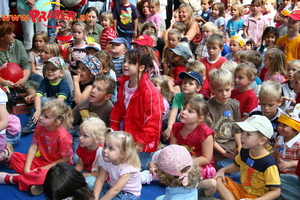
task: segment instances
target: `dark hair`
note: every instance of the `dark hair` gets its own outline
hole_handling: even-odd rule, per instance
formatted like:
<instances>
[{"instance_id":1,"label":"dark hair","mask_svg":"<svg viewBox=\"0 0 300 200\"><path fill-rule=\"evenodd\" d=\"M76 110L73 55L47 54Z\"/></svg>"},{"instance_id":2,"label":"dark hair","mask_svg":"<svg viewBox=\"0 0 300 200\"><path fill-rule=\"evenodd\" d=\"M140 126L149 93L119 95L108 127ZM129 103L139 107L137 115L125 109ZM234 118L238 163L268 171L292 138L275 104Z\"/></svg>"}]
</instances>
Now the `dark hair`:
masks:
<instances>
[{"instance_id":1,"label":"dark hair","mask_svg":"<svg viewBox=\"0 0 300 200\"><path fill-rule=\"evenodd\" d=\"M0 19L0 37L4 37L6 34L10 34L10 33L14 32L15 28L15 27L14 23L7 21L1 21Z\"/></svg>"},{"instance_id":2,"label":"dark hair","mask_svg":"<svg viewBox=\"0 0 300 200\"><path fill-rule=\"evenodd\" d=\"M94 199L93 191L89 188L87 184L83 175L73 167L65 163L60 162L57 165L50 168L46 176L44 184L43 183L44 193L47 199L56 200L60 200L69 197L73 197L73 200L85 200Z\"/></svg>"},{"instance_id":3,"label":"dark hair","mask_svg":"<svg viewBox=\"0 0 300 200\"><path fill-rule=\"evenodd\" d=\"M96 13L97 18L99 18L99 14L98 10L94 7L88 7L85 12L85 14L87 14L93 11Z\"/></svg>"},{"instance_id":4,"label":"dark hair","mask_svg":"<svg viewBox=\"0 0 300 200\"><path fill-rule=\"evenodd\" d=\"M137 6L136 7L140 14L140 15L142 18L146 18L146 17L143 12L143 5L147 2L149 6L149 0L141 0L137 2Z\"/></svg>"},{"instance_id":5,"label":"dark hair","mask_svg":"<svg viewBox=\"0 0 300 200\"><path fill-rule=\"evenodd\" d=\"M269 26L267 27L266 27L262 35L262 39L263 41L265 37L270 33L274 34L275 36L275 44L277 40L278 40L279 36L278 30L274 27ZM260 52L262 53L266 47L265 45L261 45L260 49L259 47L259 52Z\"/></svg>"},{"instance_id":6,"label":"dark hair","mask_svg":"<svg viewBox=\"0 0 300 200\"><path fill-rule=\"evenodd\" d=\"M94 82L99 81L103 81L107 83L108 85L106 92L108 94L113 94L116 86L116 82L112 77L105 75L98 75L97 77L96 75Z\"/></svg>"},{"instance_id":7,"label":"dark hair","mask_svg":"<svg viewBox=\"0 0 300 200\"><path fill-rule=\"evenodd\" d=\"M135 49L131 49L125 53L125 57L129 57L128 58L133 64L137 64L138 62L138 65L145 65L145 68L143 72L144 72L149 68L154 68L153 61L152 63L152 58L146 54L147 53L141 50Z\"/></svg>"},{"instance_id":8,"label":"dark hair","mask_svg":"<svg viewBox=\"0 0 300 200\"><path fill-rule=\"evenodd\" d=\"M6 108L8 113L12 114L16 114L13 108L14 104L13 99L10 93L6 92L8 100L6 104Z\"/></svg>"}]
</instances>

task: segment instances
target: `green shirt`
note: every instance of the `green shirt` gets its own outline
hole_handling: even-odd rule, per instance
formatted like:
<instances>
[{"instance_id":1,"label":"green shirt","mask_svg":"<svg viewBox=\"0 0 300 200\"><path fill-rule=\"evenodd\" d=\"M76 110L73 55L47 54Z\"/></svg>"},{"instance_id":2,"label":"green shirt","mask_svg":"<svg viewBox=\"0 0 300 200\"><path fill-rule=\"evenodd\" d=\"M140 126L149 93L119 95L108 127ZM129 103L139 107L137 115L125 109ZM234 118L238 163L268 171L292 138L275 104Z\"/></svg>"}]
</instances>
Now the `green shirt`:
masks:
<instances>
[{"instance_id":1,"label":"green shirt","mask_svg":"<svg viewBox=\"0 0 300 200\"><path fill-rule=\"evenodd\" d=\"M1 51L0 49L0 66L4 64L4 63L11 62L18 64L24 70L26 69L31 70L31 68L26 51L21 41L20 41L16 39L15 38L14 43L11 44L10 49L6 51Z\"/></svg>"},{"instance_id":2,"label":"green shirt","mask_svg":"<svg viewBox=\"0 0 300 200\"><path fill-rule=\"evenodd\" d=\"M96 23L94 26L94 28L93 32L88 32L87 37L91 37L95 39L94 43L95 42L100 43L100 42L99 40L102 33L103 27L99 24Z\"/></svg>"}]
</instances>

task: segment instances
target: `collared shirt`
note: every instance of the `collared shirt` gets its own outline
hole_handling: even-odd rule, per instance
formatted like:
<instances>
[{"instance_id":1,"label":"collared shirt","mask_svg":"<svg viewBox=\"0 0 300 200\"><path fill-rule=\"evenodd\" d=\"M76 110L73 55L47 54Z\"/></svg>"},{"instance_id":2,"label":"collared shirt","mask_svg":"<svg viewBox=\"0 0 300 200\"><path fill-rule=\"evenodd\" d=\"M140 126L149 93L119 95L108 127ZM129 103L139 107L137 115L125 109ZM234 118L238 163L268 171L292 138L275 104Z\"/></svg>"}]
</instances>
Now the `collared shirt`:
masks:
<instances>
[{"instance_id":1,"label":"collared shirt","mask_svg":"<svg viewBox=\"0 0 300 200\"><path fill-rule=\"evenodd\" d=\"M94 26L93 32L89 32L87 33L87 37L91 37L94 38L95 41L93 41L99 43L99 39L102 33L103 27L99 24L96 23Z\"/></svg>"},{"instance_id":2,"label":"collared shirt","mask_svg":"<svg viewBox=\"0 0 300 200\"><path fill-rule=\"evenodd\" d=\"M259 41L260 42L264 29L264 27L268 25L268 21L266 17L265 17L261 14L257 19L253 18L252 14L250 14L248 18L246 18L244 22L244 26L248 27L248 34L254 41L256 45Z\"/></svg>"}]
</instances>

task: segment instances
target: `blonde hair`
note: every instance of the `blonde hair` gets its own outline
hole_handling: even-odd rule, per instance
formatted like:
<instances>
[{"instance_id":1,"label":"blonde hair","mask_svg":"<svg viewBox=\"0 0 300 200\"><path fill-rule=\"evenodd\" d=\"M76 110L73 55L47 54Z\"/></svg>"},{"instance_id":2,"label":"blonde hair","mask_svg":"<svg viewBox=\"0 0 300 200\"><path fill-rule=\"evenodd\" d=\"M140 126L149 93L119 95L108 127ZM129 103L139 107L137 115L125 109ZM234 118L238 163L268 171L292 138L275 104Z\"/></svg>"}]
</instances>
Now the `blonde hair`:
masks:
<instances>
[{"instance_id":1,"label":"blonde hair","mask_svg":"<svg viewBox=\"0 0 300 200\"><path fill-rule=\"evenodd\" d=\"M277 6L276 0L264 0L263 4L264 2L264 4L269 3L274 6L274 10L275 8L276 10Z\"/></svg>"},{"instance_id":2,"label":"blonde hair","mask_svg":"<svg viewBox=\"0 0 300 200\"><path fill-rule=\"evenodd\" d=\"M122 163L126 163L136 168L140 168L141 166L140 160L135 147L134 141L132 137L129 133L122 131L117 131L115 132L111 132L107 134L106 133L105 139L109 138L113 138L114 140L118 140L120 143L121 144L119 148L120 148L121 151L125 151L125 155L123 159L122 158Z\"/></svg>"},{"instance_id":3,"label":"blonde hair","mask_svg":"<svg viewBox=\"0 0 300 200\"><path fill-rule=\"evenodd\" d=\"M276 82L268 80L269 81L264 81L261 87L259 95L259 99L262 98L274 99L278 101L281 99L282 92L281 85L279 82Z\"/></svg>"},{"instance_id":4,"label":"blonde hair","mask_svg":"<svg viewBox=\"0 0 300 200\"><path fill-rule=\"evenodd\" d=\"M188 14L189 18L189 22L186 24L185 24L187 28L188 31L190 27L193 22L195 22L194 14L193 13L192 9L189 5L185 4L181 4L178 8L178 12L179 14L179 9L184 8L185 8Z\"/></svg>"},{"instance_id":5,"label":"blonde hair","mask_svg":"<svg viewBox=\"0 0 300 200\"><path fill-rule=\"evenodd\" d=\"M51 55L52 53L52 57L61 57L60 50L58 44L54 42L49 42L45 44L44 47L45 49L46 47Z\"/></svg>"},{"instance_id":6,"label":"blonde hair","mask_svg":"<svg viewBox=\"0 0 300 200\"><path fill-rule=\"evenodd\" d=\"M229 70L234 76L235 69L237 68L238 64L236 62L232 61L227 61L221 65L221 69L226 69Z\"/></svg>"},{"instance_id":7,"label":"blonde hair","mask_svg":"<svg viewBox=\"0 0 300 200\"><path fill-rule=\"evenodd\" d=\"M231 6L231 10L233 8L237 8L239 12L239 16L243 16L244 12L244 8L242 4L238 2L234 2Z\"/></svg>"},{"instance_id":8,"label":"blonde hair","mask_svg":"<svg viewBox=\"0 0 300 200\"><path fill-rule=\"evenodd\" d=\"M160 7L160 1L158 0L149 0L148 2L150 7L151 4L152 5L154 5L156 7Z\"/></svg>"},{"instance_id":9,"label":"blonde hair","mask_svg":"<svg viewBox=\"0 0 300 200\"><path fill-rule=\"evenodd\" d=\"M201 76L204 76L206 71L206 69L203 63L198 60L194 60L196 61L192 61L187 64L186 69L187 72L192 71L198 72Z\"/></svg>"},{"instance_id":10,"label":"blonde hair","mask_svg":"<svg viewBox=\"0 0 300 200\"><path fill-rule=\"evenodd\" d=\"M212 69L209 74L210 82L212 87L217 84L224 85L232 85L233 83L233 76L231 72L229 70L225 69Z\"/></svg>"},{"instance_id":11,"label":"blonde hair","mask_svg":"<svg viewBox=\"0 0 300 200\"><path fill-rule=\"evenodd\" d=\"M46 111L50 112L51 114L55 116L56 120L60 122L60 123L64 128L68 130L70 128L71 128L73 120L72 109L66 104L60 100L56 99L53 99L46 101L43 107L42 108L41 113L45 112Z\"/></svg>"},{"instance_id":12,"label":"blonde hair","mask_svg":"<svg viewBox=\"0 0 300 200\"><path fill-rule=\"evenodd\" d=\"M150 78L150 80L153 84L157 84L158 83L160 85L161 89L160 93L161 93L164 98L168 100L168 102L171 102L172 95L171 94L173 93L171 93L169 88L168 81L164 76L157 74L156 74Z\"/></svg>"},{"instance_id":13,"label":"blonde hair","mask_svg":"<svg viewBox=\"0 0 300 200\"><path fill-rule=\"evenodd\" d=\"M157 169L158 178L159 176L159 181L167 186L172 187L181 187L183 186L182 181L178 176L173 176L166 173L159 168L157 164L156 164L158 171ZM201 175L199 167L194 164L193 166L189 166L181 170L182 174L186 172L192 167L192 168L188 174L188 185L184 187L188 187L195 188L196 186L202 178Z\"/></svg>"},{"instance_id":14,"label":"blonde hair","mask_svg":"<svg viewBox=\"0 0 300 200\"><path fill-rule=\"evenodd\" d=\"M222 36L218 34L213 34L209 36L207 40L207 44L214 45L219 45L220 48L223 48L224 44L224 40L223 36Z\"/></svg>"},{"instance_id":15,"label":"blonde hair","mask_svg":"<svg viewBox=\"0 0 300 200\"><path fill-rule=\"evenodd\" d=\"M218 28L215 24L211 22L209 22L205 23L202 27L202 31L207 30L213 32L211 33L216 33L218 29Z\"/></svg>"},{"instance_id":16,"label":"blonde hair","mask_svg":"<svg viewBox=\"0 0 300 200\"><path fill-rule=\"evenodd\" d=\"M245 71L248 79L253 80L254 80L257 75L257 70L254 64L250 62L243 62L245 63L241 63L236 67L235 72L241 71Z\"/></svg>"},{"instance_id":17,"label":"blonde hair","mask_svg":"<svg viewBox=\"0 0 300 200\"><path fill-rule=\"evenodd\" d=\"M186 32L187 31L187 27L186 26L183 22L178 21L174 23L172 27L172 29L178 29L182 34L182 32Z\"/></svg>"},{"instance_id":18,"label":"blonde hair","mask_svg":"<svg viewBox=\"0 0 300 200\"><path fill-rule=\"evenodd\" d=\"M112 27L113 23L113 14L110 12L103 12L100 16L100 21L106 19L108 19L110 22Z\"/></svg>"},{"instance_id":19,"label":"blonde hair","mask_svg":"<svg viewBox=\"0 0 300 200\"><path fill-rule=\"evenodd\" d=\"M300 67L300 59L294 59L296 60L292 60L287 63L288 66L292 64L293 64L294 66L295 64L298 69L299 71Z\"/></svg>"},{"instance_id":20,"label":"blonde hair","mask_svg":"<svg viewBox=\"0 0 300 200\"><path fill-rule=\"evenodd\" d=\"M89 117L91 118L87 118L79 127L79 129L83 130L84 132L88 133L93 137L95 142L97 142L97 139L101 139L100 140L102 144L104 141L104 135L108 132L110 132L110 129L107 128L105 123L101 119L94 117Z\"/></svg>"},{"instance_id":21,"label":"blonde hair","mask_svg":"<svg viewBox=\"0 0 300 200\"><path fill-rule=\"evenodd\" d=\"M294 81L297 81L297 83L300 83L300 70L298 70L294 73L293 78L294 76Z\"/></svg>"},{"instance_id":22,"label":"blonde hair","mask_svg":"<svg viewBox=\"0 0 300 200\"><path fill-rule=\"evenodd\" d=\"M174 28L172 29L168 32L168 36L173 35L175 35L179 41L180 39L181 41L182 35L181 33L180 30Z\"/></svg>"},{"instance_id":23,"label":"blonde hair","mask_svg":"<svg viewBox=\"0 0 300 200\"><path fill-rule=\"evenodd\" d=\"M208 105L206 101L198 97L194 97L185 103L184 106L190 105L188 106L193 110L195 110L198 116L199 117L204 116L204 123L208 126L212 128L212 119L209 113L209 109Z\"/></svg>"},{"instance_id":24,"label":"blonde hair","mask_svg":"<svg viewBox=\"0 0 300 200\"><path fill-rule=\"evenodd\" d=\"M269 57L271 64L273 67L273 69L271 71L269 68L270 74L271 75L273 75L277 73L278 72L282 75L286 75L284 67L285 65L285 58L284 54L281 50L277 49L268 49L266 53L265 54Z\"/></svg>"}]
</instances>

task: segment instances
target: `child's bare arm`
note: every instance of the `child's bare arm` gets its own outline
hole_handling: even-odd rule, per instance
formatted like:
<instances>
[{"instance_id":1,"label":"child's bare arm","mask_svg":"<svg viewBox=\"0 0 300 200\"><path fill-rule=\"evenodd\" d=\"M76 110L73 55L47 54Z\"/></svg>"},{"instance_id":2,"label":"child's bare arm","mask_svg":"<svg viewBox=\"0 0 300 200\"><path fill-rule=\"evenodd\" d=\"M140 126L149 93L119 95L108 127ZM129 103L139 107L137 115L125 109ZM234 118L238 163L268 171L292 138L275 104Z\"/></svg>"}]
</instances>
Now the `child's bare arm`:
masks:
<instances>
[{"instance_id":1,"label":"child's bare arm","mask_svg":"<svg viewBox=\"0 0 300 200\"><path fill-rule=\"evenodd\" d=\"M99 167L99 173L95 182L94 189L94 191L93 191L95 199L99 199L100 194L102 190L103 185L107 176L107 171L105 170L101 167Z\"/></svg>"},{"instance_id":2,"label":"child's bare arm","mask_svg":"<svg viewBox=\"0 0 300 200\"><path fill-rule=\"evenodd\" d=\"M177 144L177 140L175 136L174 138L173 131L171 128L170 135L170 144Z\"/></svg>"},{"instance_id":3,"label":"child's bare arm","mask_svg":"<svg viewBox=\"0 0 300 200\"><path fill-rule=\"evenodd\" d=\"M232 164L218 170L214 177L216 179L221 178L224 182L225 180L225 173L231 173L238 172L240 170L239 166L238 166L234 163L232 163Z\"/></svg>"},{"instance_id":4,"label":"child's bare arm","mask_svg":"<svg viewBox=\"0 0 300 200\"><path fill-rule=\"evenodd\" d=\"M39 74L38 73L36 70L36 66L34 62L30 62L31 68L31 72L35 74Z\"/></svg>"},{"instance_id":5,"label":"child's bare arm","mask_svg":"<svg viewBox=\"0 0 300 200\"><path fill-rule=\"evenodd\" d=\"M219 153L225 157L230 159L234 159L235 157L235 155L231 153L226 151L216 142L214 142L214 149L219 152Z\"/></svg>"},{"instance_id":6,"label":"child's bare arm","mask_svg":"<svg viewBox=\"0 0 300 200\"><path fill-rule=\"evenodd\" d=\"M75 169L80 172L82 172L84 168L84 165L81 158L79 156L78 161L77 165L76 163Z\"/></svg>"},{"instance_id":7,"label":"child's bare arm","mask_svg":"<svg viewBox=\"0 0 300 200\"><path fill-rule=\"evenodd\" d=\"M69 46L68 48L67 46L66 57L66 61L67 63L71 63L72 59L72 52L75 50L73 48Z\"/></svg>"},{"instance_id":8,"label":"child's bare arm","mask_svg":"<svg viewBox=\"0 0 300 200\"><path fill-rule=\"evenodd\" d=\"M244 26L243 32L245 37L246 37L250 36L248 34L248 26Z\"/></svg>"},{"instance_id":9,"label":"child's bare arm","mask_svg":"<svg viewBox=\"0 0 300 200\"><path fill-rule=\"evenodd\" d=\"M209 135L202 143L201 147L202 151L202 156L196 157L195 161L198 166L202 166L206 165L210 163L213 155L213 146L214 140L212 135Z\"/></svg>"},{"instance_id":10,"label":"child's bare arm","mask_svg":"<svg viewBox=\"0 0 300 200\"><path fill-rule=\"evenodd\" d=\"M45 169L49 169L54 166L58 163L60 162L67 163L70 161L71 157L69 156L62 156L62 158L54 162L43 167L41 168Z\"/></svg>"},{"instance_id":11,"label":"child's bare arm","mask_svg":"<svg viewBox=\"0 0 300 200\"><path fill-rule=\"evenodd\" d=\"M175 123L176 117L178 112L178 108L173 107L171 110L171 111L168 122L168 128L164 131L163 135L166 140L168 140L170 137L170 132L174 123Z\"/></svg>"},{"instance_id":12,"label":"child's bare arm","mask_svg":"<svg viewBox=\"0 0 300 200\"><path fill-rule=\"evenodd\" d=\"M32 162L36 155L36 153L38 149L37 145L35 144L31 144L27 153L26 161L25 164L24 169L24 173L27 173L31 171L30 169L31 167Z\"/></svg>"},{"instance_id":13,"label":"child's bare arm","mask_svg":"<svg viewBox=\"0 0 300 200\"><path fill-rule=\"evenodd\" d=\"M134 40L137 36L137 32L138 22L138 18L137 18L135 19L134 20L134 27L133 38Z\"/></svg>"},{"instance_id":14,"label":"child's bare arm","mask_svg":"<svg viewBox=\"0 0 300 200\"><path fill-rule=\"evenodd\" d=\"M38 120L40 116L41 112L41 96L39 95L35 95L34 106L36 111L35 112L32 118L33 122L36 123L37 123Z\"/></svg>"},{"instance_id":15,"label":"child's bare arm","mask_svg":"<svg viewBox=\"0 0 300 200\"><path fill-rule=\"evenodd\" d=\"M279 187L269 187L270 191L268 192L264 195L258 198L255 199L257 200L261 200L272 199L276 199L280 196L281 192L281 188Z\"/></svg>"},{"instance_id":16,"label":"child's bare arm","mask_svg":"<svg viewBox=\"0 0 300 200\"><path fill-rule=\"evenodd\" d=\"M237 133L233 135L235 136L234 137L238 148L242 146L241 143L241 133Z\"/></svg>"},{"instance_id":17,"label":"child's bare arm","mask_svg":"<svg viewBox=\"0 0 300 200\"><path fill-rule=\"evenodd\" d=\"M114 25L114 29L116 33L116 36L118 36L117 25L117 19L114 19L113 23Z\"/></svg>"}]
</instances>

